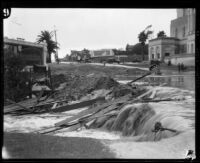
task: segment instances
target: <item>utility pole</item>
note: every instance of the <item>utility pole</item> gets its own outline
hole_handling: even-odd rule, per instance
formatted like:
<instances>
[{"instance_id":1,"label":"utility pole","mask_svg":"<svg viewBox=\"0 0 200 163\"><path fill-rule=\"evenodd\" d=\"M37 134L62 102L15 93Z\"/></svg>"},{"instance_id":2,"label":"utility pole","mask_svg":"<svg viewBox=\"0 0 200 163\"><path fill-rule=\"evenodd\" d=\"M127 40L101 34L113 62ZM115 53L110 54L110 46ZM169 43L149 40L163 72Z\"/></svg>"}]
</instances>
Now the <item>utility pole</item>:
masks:
<instances>
[{"instance_id":1,"label":"utility pole","mask_svg":"<svg viewBox=\"0 0 200 163\"><path fill-rule=\"evenodd\" d=\"M55 26L54 24L54 29L55 37L56 45L57 47L57 37L56 33L57 29L56 31ZM56 51L55 59L58 63L59 62L58 59L58 51L56 47Z\"/></svg>"}]
</instances>

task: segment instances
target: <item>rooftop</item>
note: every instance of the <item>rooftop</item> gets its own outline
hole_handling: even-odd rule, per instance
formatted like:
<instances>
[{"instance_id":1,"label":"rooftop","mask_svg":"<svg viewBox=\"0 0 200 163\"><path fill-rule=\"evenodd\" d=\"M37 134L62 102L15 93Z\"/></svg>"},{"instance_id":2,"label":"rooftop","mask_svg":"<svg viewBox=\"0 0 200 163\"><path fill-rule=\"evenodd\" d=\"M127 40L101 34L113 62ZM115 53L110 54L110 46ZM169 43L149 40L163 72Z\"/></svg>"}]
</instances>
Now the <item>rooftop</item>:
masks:
<instances>
[{"instance_id":1,"label":"rooftop","mask_svg":"<svg viewBox=\"0 0 200 163\"><path fill-rule=\"evenodd\" d=\"M180 40L178 38L174 37L159 37L161 38L157 38L150 40L149 41L149 42L159 40Z\"/></svg>"}]
</instances>

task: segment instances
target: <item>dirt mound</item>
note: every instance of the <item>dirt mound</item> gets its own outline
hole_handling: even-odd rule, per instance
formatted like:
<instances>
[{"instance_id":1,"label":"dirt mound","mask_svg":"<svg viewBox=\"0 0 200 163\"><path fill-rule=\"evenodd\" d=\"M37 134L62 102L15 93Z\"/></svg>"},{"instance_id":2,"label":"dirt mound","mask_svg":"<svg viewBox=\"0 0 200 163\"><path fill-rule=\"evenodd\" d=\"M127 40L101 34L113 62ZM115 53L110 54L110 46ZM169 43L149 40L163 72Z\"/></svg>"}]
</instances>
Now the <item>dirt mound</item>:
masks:
<instances>
[{"instance_id":1,"label":"dirt mound","mask_svg":"<svg viewBox=\"0 0 200 163\"><path fill-rule=\"evenodd\" d=\"M93 74L85 76L81 75L66 74L64 75L62 74L52 75L52 84L55 90L57 88L62 84L65 83L65 87L57 94L57 98L59 96L70 96L74 100L80 99L82 97L92 92L93 91L102 89L106 89L106 90L110 89L119 85L119 83L112 78L108 76L96 75Z\"/></svg>"},{"instance_id":2,"label":"dirt mound","mask_svg":"<svg viewBox=\"0 0 200 163\"><path fill-rule=\"evenodd\" d=\"M57 88L60 84L66 82L66 76L63 74L60 74L56 75L52 75L52 79L50 80L52 80L52 84L53 88Z\"/></svg>"}]
</instances>

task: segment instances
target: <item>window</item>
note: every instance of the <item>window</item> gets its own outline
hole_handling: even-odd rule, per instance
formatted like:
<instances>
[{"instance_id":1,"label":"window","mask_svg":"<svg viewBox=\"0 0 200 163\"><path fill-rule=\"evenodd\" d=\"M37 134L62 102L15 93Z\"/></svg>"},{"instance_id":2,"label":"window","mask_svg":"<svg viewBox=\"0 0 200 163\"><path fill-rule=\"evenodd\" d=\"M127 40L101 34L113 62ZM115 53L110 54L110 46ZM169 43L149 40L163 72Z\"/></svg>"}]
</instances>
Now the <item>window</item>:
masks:
<instances>
[{"instance_id":1,"label":"window","mask_svg":"<svg viewBox=\"0 0 200 163\"><path fill-rule=\"evenodd\" d=\"M157 59L160 59L160 53L157 53Z\"/></svg>"},{"instance_id":2,"label":"window","mask_svg":"<svg viewBox=\"0 0 200 163\"><path fill-rule=\"evenodd\" d=\"M156 47L156 53L159 53L159 47Z\"/></svg>"},{"instance_id":3,"label":"window","mask_svg":"<svg viewBox=\"0 0 200 163\"><path fill-rule=\"evenodd\" d=\"M154 54L152 54L152 59L154 59Z\"/></svg>"},{"instance_id":4,"label":"window","mask_svg":"<svg viewBox=\"0 0 200 163\"><path fill-rule=\"evenodd\" d=\"M170 55L170 53L165 53L165 55L166 57Z\"/></svg>"},{"instance_id":5,"label":"window","mask_svg":"<svg viewBox=\"0 0 200 163\"><path fill-rule=\"evenodd\" d=\"M152 46L151 49L151 54L154 52L154 48Z\"/></svg>"},{"instance_id":6,"label":"window","mask_svg":"<svg viewBox=\"0 0 200 163\"><path fill-rule=\"evenodd\" d=\"M185 25L183 28L183 37L185 37Z\"/></svg>"}]
</instances>

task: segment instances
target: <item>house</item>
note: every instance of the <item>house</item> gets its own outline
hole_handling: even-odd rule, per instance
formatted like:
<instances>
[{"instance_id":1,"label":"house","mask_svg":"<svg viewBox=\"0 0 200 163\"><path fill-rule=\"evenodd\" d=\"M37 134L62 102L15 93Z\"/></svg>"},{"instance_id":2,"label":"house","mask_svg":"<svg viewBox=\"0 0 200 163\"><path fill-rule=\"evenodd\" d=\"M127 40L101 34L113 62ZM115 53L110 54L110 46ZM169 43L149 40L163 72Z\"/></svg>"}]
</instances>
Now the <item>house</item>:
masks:
<instances>
[{"instance_id":1,"label":"house","mask_svg":"<svg viewBox=\"0 0 200 163\"><path fill-rule=\"evenodd\" d=\"M72 61L77 61L78 59L81 55L81 51L73 50L71 50L71 52L70 56ZM78 58L78 56L79 56L79 57Z\"/></svg>"},{"instance_id":2,"label":"house","mask_svg":"<svg viewBox=\"0 0 200 163\"><path fill-rule=\"evenodd\" d=\"M4 37L4 55L7 54L11 54L5 52L11 52L12 54L21 56L24 60L26 64L32 66L33 64L46 65L47 49L47 44L45 43L39 43L41 44L25 41L25 40L20 38L16 39L10 39L6 37Z\"/></svg>"},{"instance_id":3,"label":"house","mask_svg":"<svg viewBox=\"0 0 200 163\"><path fill-rule=\"evenodd\" d=\"M70 56L72 61L82 60L86 61L85 60L90 58L90 55L89 50L85 49L81 50L83 51L71 50L71 55Z\"/></svg>"},{"instance_id":4,"label":"house","mask_svg":"<svg viewBox=\"0 0 200 163\"><path fill-rule=\"evenodd\" d=\"M115 57L114 54L113 49L102 49L100 50L90 50L89 55L90 53L91 58L93 61L102 62L102 61L110 58L114 58Z\"/></svg>"},{"instance_id":5,"label":"house","mask_svg":"<svg viewBox=\"0 0 200 163\"><path fill-rule=\"evenodd\" d=\"M170 60L172 64L177 65L178 63L182 63L185 65L194 65L195 63L195 27L196 19L195 21L196 16L195 9L177 9L177 18L171 21L170 30L170 37L162 37L149 40L149 54L148 52L149 61L152 60L157 60L168 63Z\"/></svg>"}]
</instances>

